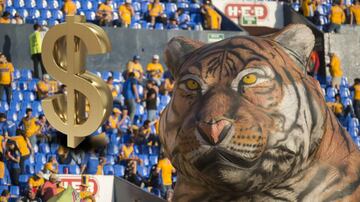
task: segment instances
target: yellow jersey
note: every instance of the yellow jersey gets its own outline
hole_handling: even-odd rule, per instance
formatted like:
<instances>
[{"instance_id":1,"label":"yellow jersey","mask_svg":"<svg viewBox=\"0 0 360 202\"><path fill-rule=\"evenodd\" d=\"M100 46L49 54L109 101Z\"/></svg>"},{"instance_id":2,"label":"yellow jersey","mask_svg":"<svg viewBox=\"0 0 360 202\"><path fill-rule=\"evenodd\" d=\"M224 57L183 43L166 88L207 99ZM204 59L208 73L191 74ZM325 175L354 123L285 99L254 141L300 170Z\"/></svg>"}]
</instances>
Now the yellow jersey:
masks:
<instances>
[{"instance_id":1,"label":"yellow jersey","mask_svg":"<svg viewBox=\"0 0 360 202\"><path fill-rule=\"evenodd\" d=\"M360 5L352 5L350 8L350 12L351 12L354 18L357 25L360 25Z\"/></svg>"},{"instance_id":2,"label":"yellow jersey","mask_svg":"<svg viewBox=\"0 0 360 202\"><path fill-rule=\"evenodd\" d=\"M42 186L45 182L43 178L38 178L40 179L36 180L32 177L30 177L28 181L28 185L33 188L38 188Z\"/></svg>"},{"instance_id":3,"label":"yellow jersey","mask_svg":"<svg viewBox=\"0 0 360 202\"><path fill-rule=\"evenodd\" d=\"M129 61L127 65L127 71L128 73L133 72L134 72L135 76L135 78L139 79L140 77L143 73L143 69L141 64L139 63L134 63L133 61Z\"/></svg>"},{"instance_id":4,"label":"yellow jersey","mask_svg":"<svg viewBox=\"0 0 360 202\"><path fill-rule=\"evenodd\" d=\"M75 3L71 1L68 1L64 3L64 7L63 10L66 15L75 15L77 11L77 8Z\"/></svg>"},{"instance_id":5,"label":"yellow jersey","mask_svg":"<svg viewBox=\"0 0 360 202\"><path fill-rule=\"evenodd\" d=\"M124 145L122 146L122 150L124 157L125 158L129 158L133 152L134 150L133 146L126 147L128 146Z\"/></svg>"},{"instance_id":6,"label":"yellow jersey","mask_svg":"<svg viewBox=\"0 0 360 202\"><path fill-rule=\"evenodd\" d=\"M162 65L159 63L149 63L147 66L146 70L149 72L157 72L162 74L164 71ZM160 74L156 74L155 77L156 78L161 78L161 75Z\"/></svg>"},{"instance_id":7,"label":"yellow jersey","mask_svg":"<svg viewBox=\"0 0 360 202\"><path fill-rule=\"evenodd\" d=\"M45 170L50 172L51 173L55 173L56 175L58 168L54 166L57 166L53 164L54 163L49 162L45 164Z\"/></svg>"},{"instance_id":8,"label":"yellow jersey","mask_svg":"<svg viewBox=\"0 0 360 202\"><path fill-rule=\"evenodd\" d=\"M354 100L358 100L359 102L360 98L360 84L356 84L358 85L354 85Z\"/></svg>"},{"instance_id":9,"label":"yellow jersey","mask_svg":"<svg viewBox=\"0 0 360 202\"><path fill-rule=\"evenodd\" d=\"M3 146L4 136L3 135L5 134L0 134L0 153L3 153Z\"/></svg>"},{"instance_id":10,"label":"yellow jersey","mask_svg":"<svg viewBox=\"0 0 360 202\"><path fill-rule=\"evenodd\" d=\"M2 17L0 19L0 24L10 24L11 21L10 18L6 19Z\"/></svg>"},{"instance_id":11,"label":"yellow jersey","mask_svg":"<svg viewBox=\"0 0 360 202\"><path fill-rule=\"evenodd\" d=\"M44 81L39 81L37 84L37 88L42 92L49 92L50 87L49 84L48 84Z\"/></svg>"},{"instance_id":12,"label":"yellow jersey","mask_svg":"<svg viewBox=\"0 0 360 202\"><path fill-rule=\"evenodd\" d=\"M331 57L330 66L330 72L332 77L341 77L343 74L343 72L341 68L341 62L339 58L337 58L339 57L335 55Z\"/></svg>"},{"instance_id":13,"label":"yellow jersey","mask_svg":"<svg viewBox=\"0 0 360 202\"><path fill-rule=\"evenodd\" d=\"M30 137L37 133L40 127L40 126L36 124L37 120L35 117L33 117L29 119L25 118L23 118L22 121L24 126L24 130L27 137Z\"/></svg>"},{"instance_id":14,"label":"yellow jersey","mask_svg":"<svg viewBox=\"0 0 360 202\"><path fill-rule=\"evenodd\" d=\"M112 10L111 6L107 5L103 3L99 6L98 10L101 11L112 12L113 8Z\"/></svg>"},{"instance_id":15,"label":"yellow jersey","mask_svg":"<svg viewBox=\"0 0 360 202\"><path fill-rule=\"evenodd\" d=\"M119 15L121 18L123 23L127 25L131 24L131 20L132 14L131 8L128 7L124 4L119 7Z\"/></svg>"},{"instance_id":16,"label":"yellow jersey","mask_svg":"<svg viewBox=\"0 0 360 202\"><path fill-rule=\"evenodd\" d=\"M5 175L5 165L3 161L0 161L0 179L3 179Z\"/></svg>"},{"instance_id":17,"label":"yellow jersey","mask_svg":"<svg viewBox=\"0 0 360 202\"><path fill-rule=\"evenodd\" d=\"M13 139L15 141L20 152L21 156L25 156L30 154L30 149L29 151L28 145L26 139L22 136L15 136L10 139Z\"/></svg>"},{"instance_id":18,"label":"yellow jersey","mask_svg":"<svg viewBox=\"0 0 360 202\"><path fill-rule=\"evenodd\" d=\"M154 4L150 4L148 5L149 15L153 17L157 17L158 16L162 13L163 13L163 6L162 8L161 4L157 3L159 4L152 5Z\"/></svg>"},{"instance_id":19,"label":"yellow jersey","mask_svg":"<svg viewBox=\"0 0 360 202\"><path fill-rule=\"evenodd\" d=\"M103 175L103 165L99 165L98 164L97 169L96 175Z\"/></svg>"},{"instance_id":20,"label":"yellow jersey","mask_svg":"<svg viewBox=\"0 0 360 202\"><path fill-rule=\"evenodd\" d=\"M108 120L109 122L109 124L110 128L115 129L117 128L117 124L119 121L119 117L115 117L114 115L111 115Z\"/></svg>"},{"instance_id":21,"label":"yellow jersey","mask_svg":"<svg viewBox=\"0 0 360 202\"><path fill-rule=\"evenodd\" d=\"M310 0L305 0L302 2L302 6L303 14L305 17L309 17L312 11L312 14L314 14L314 12L316 8L315 9L315 4L313 3L310 4Z\"/></svg>"},{"instance_id":22,"label":"yellow jersey","mask_svg":"<svg viewBox=\"0 0 360 202\"><path fill-rule=\"evenodd\" d=\"M87 191L81 191L79 195L80 195L80 198L82 202L93 202L92 197L93 199L93 194L91 192Z\"/></svg>"},{"instance_id":23,"label":"yellow jersey","mask_svg":"<svg viewBox=\"0 0 360 202\"><path fill-rule=\"evenodd\" d=\"M171 163L169 159L165 158L166 159L163 159L158 162L157 169L160 169L161 171L162 181L163 185L167 186L172 185L172 172L174 168Z\"/></svg>"},{"instance_id":24,"label":"yellow jersey","mask_svg":"<svg viewBox=\"0 0 360 202\"><path fill-rule=\"evenodd\" d=\"M213 30L220 29L220 25L221 27L219 20L217 19L222 17L212 8L211 7L207 7L205 17L207 24L208 28L213 29Z\"/></svg>"},{"instance_id":25,"label":"yellow jersey","mask_svg":"<svg viewBox=\"0 0 360 202\"><path fill-rule=\"evenodd\" d=\"M14 72L14 68L12 64L13 63L2 63L4 64L0 64L0 84L4 85L8 85L11 84L12 80L12 73Z\"/></svg>"},{"instance_id":26,"label":"yellow jersey","mask_svg":"<svg viewBox=\"0 0 360 202\"><path fill-rule=\"evenodd\" d=\"M330 19L332 23L337 24L342 24L345 20L345 14L343 10L340 6L339 6L336 5L331 8L331 17Z\"/></svg>"},{"instance_id":27,"label":"yellow jersey","mask_svg":"<svg viewBox=\"0 0 360 202\"><path fill-rule=\"evenodd\" d=\"M113 98L116 98L118 96L118 92L117 91L112 84L108 84L109 89L110 88Z\"/></svg>"}]
</instances>

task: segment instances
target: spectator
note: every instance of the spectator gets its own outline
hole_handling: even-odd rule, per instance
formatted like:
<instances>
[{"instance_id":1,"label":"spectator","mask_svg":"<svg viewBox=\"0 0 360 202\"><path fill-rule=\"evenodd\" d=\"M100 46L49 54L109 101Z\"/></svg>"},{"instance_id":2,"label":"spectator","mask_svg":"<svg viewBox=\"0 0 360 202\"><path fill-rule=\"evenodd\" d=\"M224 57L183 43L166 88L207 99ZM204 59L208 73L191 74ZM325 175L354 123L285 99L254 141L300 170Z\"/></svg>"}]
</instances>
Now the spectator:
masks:
<instances>
[{"instance_id":1,"label":"spectator","mask_svg":"<svg viewBox=\"0 0 360 202\"><path fill-rule=\"evenodd\" d=\"M340 58L334 53L330 53L330 73L332 77L332 87L337 88L339 91L342 75L343 77L343 71L342 71Z\"/></svg>"},{"instance_id":2,"label":"spectator","mask_svg":"<svg viewBox=\"0 0 360 202\"><path fill-rule=\"evenodd\" d=\"M89 152L86 153L84 159L82 160L81 167L81 174L89 174L93 175L96 174L98 165L99 165L99 160L94 150L94 148L91 148Z\"/></svg>"},{"instance_id":3,"label":"spectator","mask_svg":"<svg viewBox=\"0 0 360 202\"><path fill-rule=\"evenodd\" d=\"M0 19L0 24L10 24L11 20L10 17L10 13L7 11L3 12L3 13Z\"/></svg>"},{"instance_id":4,"label":"spectator","mask_svg":"<svg viewBox=\"0 0 360 202\"><path fill-rule=\"evenodd\" d=\"M4 10L5 10L6 3L5 5L5 2L7 1L1 0L0 3L0 15L2 15Z\"/></svg>"},{"instance_id":5,"label":"spectator","mask_svg":"<svg viewBox=\"0 0 360 202\"><path fill-rule=\"evenodd\" d=\"M35 196L37 195L37 192L31 189L28 189L27 194L26 196L21 197L16 201L19 202L42 202L42 201L39 197Z\"/></svg>"},{"instance_id":6,"label":"spectator","mask_svg":"<svg viewBox=\"0 0 360 202\"><path fill-rule=\"evenodd\" d=\"M312 51L310 55L310 61L309 65L308 74L316 78L317 76L318 71L320 66L320 62L318 54L316 51Z\"/></svg>"},{"instance_id":7,"label":"spectator","mask_svg":"<svg viewBox=\"0 0 360 202\"><path fill-rule=\"evenodd\" d=\"M10 198L10 192L6 189L2 191L0 198L0 202L8 202Z\"/></svg>"},{"instance_id":8,"label":"spectator","mask_svg":"<svg viewBox=\"0 0 360 202\"><path fill-rule=\"evenodd\" d=\"M49 91L50 89L50 85L49 80L50 82L50 76L48 74L44 74L43 77L44 78L37 83L37 87L36 92L37 90L38 99L40 100L48 96Z\"/></svg>"},{"instance_id":9,"label":"spectator","mask_svg":"<svg viewBox=\"0 0 360 202\"><path fill-rule=\"evenodd\" d=\"M151 2L148 6L149 18L150 23L154 26L156 21L162 21L161 15L163 12L163 8L159 0L154 0L152 4Z\"/></svg>"},{"instance_id":10,"label":"spectator","mask_svg":"<svg viewBox=\"0 0 360 202\"><path fill-rule=\"evenodd\" d=\"M221 28L222 19L221 15L219 15L212 5L211 1L210 0L206 0L204 5L201 8L201 12L204 18L204 27L205 29L214 30L220 30Z\"/></svg>"},{"instance_id":11,"label":"spectator","mask_svg":"<svg viewBox=\"0 0 360 202\"><path fill-rule=\"evenodd\" d=\"M350 6L350 24L353 24L360 25L360 0L356 0L354 5Z\"/></svg>"},{"instance_id":12,"label":"spectator","mask_svg":"<svg viewBox=\"0 0 360 202\"><path fill-rule=\"evenodd\" d=\"M340 119L343 115L344 111L344 107L341 102L341 98L339 94L335 95L335 102L333 103L327 103L327 104L334 113L336 116L336 117Z\"/></svg>"},{"instance_id":13,"label":"spectator","mask_svg":"<svg viewBox=\"0 0 360 202\"><path fill-rule=\"evenodd\" d=\"M20 165L20 152L14 141L9 140L7 143L7 148L8 146L7 153L8 165L9 166L10 176L12 183L13 184L17 186L19 185L19 176L21 172Z\"/></svg>"},{"instance_id":14,"label":"spectator","mask_svg":"<svg viewBox=\"0 0 360 202\"><path fill-rule=\"evenodd\" d=\"M125 169L124 175L124 179L125 179L130 182L140 187L141 186L143 185L144 181L144 180L137 172L137 166L136 161L129 161Z\"/></svg>"},{"instance_id":15,"label":"spectator","mask_svg":"<svg viewBox=\"0 0 360 202\"><path fill-rule=\"evenodd\" d=\"M159 62L159 55L153 55L152 60L147 66L146 70L148 75L150 75L150 78L156 81L159 86L160 84L160 80L164 72L163 67Z\"/></svg>"},{"instance_id":16,"label":"spectator","mask_svg":"<svg viewBox=\"0 0 360 202\"><path fill-rule=\"evenodd\" d=\"M77 11L77 8L75 3L71 0L64 0L64 2L65 2L63 6L62 11L64 14L65 15L76 15Z\"/></svg>"},{"instance_id":17,"label":"spectator","mask_svg":"<svg viewBox=\"0 0 360 202\"><path fill-rule=\"evenodd\" d=\"M39 66L40 63L42 74L46 74L46 70L45 69L42 60L41 55L42 49L41 51L42 43L42 39L40 31L41 31L41 26L38 24L34 24L33 29L34 27L34 32L29 36L29 40L31 57L32 61L33 61L34 75L35 78L40 78L38 66Z\"/></svg>"},{"instance_id":18,"label":"spectator","mask_svg":"<svg viewBox=\"0 0 360 202\"><path fill-rule=\"evenodd\" d=\"M164 198L167 198L168 193L172 190L172 173L175 173L176 171L174 167L172 165L169 159L162 154L160 154L160 159L157 166L157 173L160 173L161 171L162 183L163 187L162 188L162 194Z\"/></svg>"},{"instance_id":19,"label":"spectator","mask_svg":"<svg viewBox=\"0 0 360 202\"><path fill-rule=\"evenodd\" d=\"M51 157L45 165L44 168L45 173L57 174L58 172L58 163L56 159L56 156L51 156Z\"/></svg>"},{"instance_id":20,"label":"spectator","mask_svg":"<svg viewBox=\"0 0 360 202\"><path fill-rule=\"evenodd\" d=\"M127 29L131 23L131 18L135 15L134 10L131 4L131 0L125 0L125 3L120 6L119 9L119 16L121 20L122 27L126 27Z\"/></svg>"},{"instance_id":21,"label":"spectator","mask_svg":"<svg viewBox=\"0 0 360 202\"><path fill-rule=\"evenodd\" d=\"M125 100L125 104L128 110L129 110L130 118L131 122L133 122L136 110L136 103L140 103L140 99L139 94L137 89L138 81L134 78L135 76L134 72L130 72L129 75L128 79L125 82L123 86L123 93Z\"/></svg>"},{"instance_id":22,"label":"spectator","mask_svg":"<svg viewBox=\"0 0 360 202\"><path fill-rule=\"evenodd\" d=\"M112 76L109 76L106 82L112 93L113 99L117 98L118 94L117 89L115 88L113 84L114 80Z\"/></svg>"},{"instance_id":23,"label":"spectator","mask_svg":"<svg viewBox=\"0 0 360 202\"><path fill-rule=\"evenodd\" d=\"M147 83L146 87L146 91L144 99L146 103L147 117L147 119L151 122L155 120L156 119L157 107L157 91L155 88L156 85L154 81L150 80Z\"/></svg>"},{"instance_id":24,"label":"spectator","mask_svg":"<svg viewBox=\"0 0 360 202\"><path fill-rule=\"evenodd\" d=\"M25 173L25 166L24 162L29 158L31 153L35 153L33 152L33 148L28 137L26 136L24 131L18 129L16 132L16 136L12 137L10 137L8 138L16 142L16 145L20 152L20 165L21 173Z\"/></svg>"},{"instance_id":25,"label":"spectator","mask_svg":"<svg viewBox=\"0 0 360 202\"><path fill-rule=\"evenodd\" d=\"M6 114L4 113L0 113L0 136L5 137L9 136L8 135L8 124L6 118Z\"/></svg>"},{"instance_id":26,"label":"spectator","mask_svg":"<svg viewBox=\"0 0 360 202\"><path fill-rule=\"evenodd\" d=\"M138 134L139 140L138 142L142 145L154 146L158 146L159 145L159 141L158 137L154 135L151 131L151 127L152 123L148 120L145 120L143 126L140 127Z\"/></svg>"},{"instance_id":27,"label":"spectator","mask_svg":"<svg viewBox=\"0 0 360 202\"><path fill-rule=\"evenodd\" d=\"M176 18L172 17L171 19L170 17L169 23L167 27L167 29L172 30L178 30L179 29L178 24L178 20Z\"/></svg>"},{"instance_id":28,"label":"spectator","mask_svg":"<svg viewBox=\"0 0 360 202\"><path fill-rule=\"evenodd\" d=\"M50 130L51 127L47 121L47 120L44 114L40 114L38 118L37 124L40 128L39 129L39 135L38 133L37 137L39 140L38 142L44 143L45 142L51 142L52 140L52 136L49 134Z\"/></svg>"},{"instance_id":29,"label":"spectator","mask_svg":"<svg viewBox=\"0 0 360 202\"><path fill-rule=\"evenodd\" d=\"M95 200L94 196L92 192L88 191L89 184L88 180L89 182L89 177L87 176L81 176L81 183L79 187L80 187L80 200L83 201L91 202L95 202Z\"/></svg>"},{"instance_id":30,"label":"spectator","mask_svg":"<svg viewBox=\"0 0 360 202\"><path fill-rule=\"evenodd\" d=\"M39 133L40 127L38 124L39 123L37 119L37 118L32 116L32 110L31 108L27 108L25 117L22 119L19 125L19 127L23 129L25 133L25 134L29 139L32 146L33 148L37 143L37 134Z\"/></svg>"},{"instance_id":31,"label":"spectator","mask_svg":"<svg viewBox=\"0 0 360 202\"><path fill-rule=\"evenodd\" d=\"M123 123L124 119L121 119L121 113L120 109L114 107L112 115L109 116L108 121L106 125L106 128L108 132L114 133L118 133L120 131L118 130L121 124Z\"/></svg>"},{"instance_id":32,"label":"spectator","mask_svg":"<svg viewBox=\"0 0 360 202\"><path fill-rule=\"evenodd\" d=\"M140 62L140 57L139 55L135 55L132 60L133 61L129 61L127 65L127 74L128 74L132 72L135 74L135 78L140 81L143 77L143 70L142 66Z\"/></svg>"},{"instance_id":33,"label":"spectator","mask_svg":"<svg viewBox=\"0 0 360 202\"><path fill-rule=\"evenodd\" d=\"M157 171L157 166L156 164L152 166L150 170L149 178L147 182L147 186L153 194L154 192L155 194L155 190L159 190L160 192L161 188L161 183L160 179L159 174Z\"/></svg>"},{"instance_id":34,"label":"spectator","mask_svg":"<svg viewBox=\"0 0 360 202\"><path fill-rule=\"evenodd\" d=\"M360 119L360 78L357 78L354 80L354 84L351 88L354 92L353 104L356 117L359 119Z\"/></svg>"},{"instance_id":35,"label":"spectator","mask_svg":"<svg viewBox=\"0 0 360 202\"><path fill-rule=\"evenodd\" d=\"M97 168L96 175L101 175L105 174L103 172L104 165L106 164L106 158L102 157L100 157L99 162L99 164Z\"/></svg>"},{"instance_id":36,"label":"spectator","mask_svg":"<svg viewBox=\"0 0 360 202\"><path fill-rule=\"evenodd\" d=\"M46 181L42 187L41 192L41 196L43 201L48 201L49 199L57 194L57 184L60 180L59 179L55 174L51 174L49 177L49 180Z\"/></svg>"},{"instance_id":37,"label":"spectator","mask_svg":"<svg viewBox=\"0 0 360 202\"><path fill-rule=\"evenodd\" d=\"M330 14L330 18L331 24L330 22L329 30L327 31L331 32L335 31L335 33L339 33L340 32L341 24L343 24L344 23L346 18L345 14L343 10L340 6L339 2L336 0L333 2L333 6L331 8Z\"/></svg>"},{"instance_id":38,"label":"spectator","mask_svg":"<svg viewBox=\"0 0 360 202\"><path fill-rule=\"evenodd\" d=\"M14 68L12 64L13 63L8 62L7 59L3 53L0 53L0 98L2 98L5 91L6 95L7 103L10 105L11 102L12 92L11 84L13 80L12 73L14 72Z\"/></svg>"},{"instance_id":39,"label":"spectator","mask_svg":"<svg viewBox=\"0 0 360 202\"><path fill-rule=\"evenodd\" d=\"M11 24L24 24L24 21L22 17L17 13L15 13L14 17L11 21Z\"/></svg>"},{"instance_id":40,"label":"spectator","mask_svg":"<svg viewBox=\"0 0 360 202\"><path fill-rule=\"evenodd\" d=\"M38 192L39 191L40 191L45 182L43 175L43 174L41 171L37 173L29 178L28 183L29 188L36 192L37 194Z\"/></svg>"},{"instance_id":41,"label":"spectator","mask_svg":"<svg viewBox=\"0 0 360 202\"><path fill-rule=\"evenodd\" d=\"M109 26L111 23L113 19L113 10L111 6L112 2L111 0L105 0L105 2L100 4L98 8L96 13L96 17L98 21L100 26Z\"/></svg>"},{"instance_id":42,"label":"spectator","mask_svg":"<svg viewBox=\"0 0 360 202\"><path fill-rule=\"evenodd\" d=\"M303 0L302 3L302 7L303 15L311 21L313 21L313 18L316 7L315 6L315 2L311 0Z\"/></svg>"}]
</instances>

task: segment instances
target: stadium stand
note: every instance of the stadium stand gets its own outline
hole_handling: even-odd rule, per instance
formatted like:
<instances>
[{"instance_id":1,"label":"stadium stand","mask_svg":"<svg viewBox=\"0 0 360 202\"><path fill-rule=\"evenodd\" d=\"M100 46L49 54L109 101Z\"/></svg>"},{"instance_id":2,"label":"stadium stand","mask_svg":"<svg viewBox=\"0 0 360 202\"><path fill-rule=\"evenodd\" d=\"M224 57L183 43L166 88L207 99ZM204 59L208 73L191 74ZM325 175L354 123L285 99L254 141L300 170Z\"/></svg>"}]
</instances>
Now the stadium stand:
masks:
<instances>
[{"instance_id":1,"label":"stadium stand","mask_svg":"<svg viewBox=\"0 0 360 202\"><path fill-rule=\"evenodd\" d=\"M177 3L167 2L169 3L161 3L163 10L162 16L164 16L166 20L162 22L157 22L154 27L146 18L149 12L148 9L150 2L149 0L133 0L131 4L135 12L131 19L130 28L137 29L155 29L159 30L168 29L180 30L181 29L187 30L191 29L196 30L202 30L202 17L200 13L201 4L196 1L184 0L177 1ZM65 16L62 10L64 4L64 0L6 0L6 10L10 13L11 19L14 19L16 14L22 17L26 23L32 24L37 23L41 25L53 26L64 21ZM100 0L74 0L77 10L77 14L84 15L89 22L96 22L96 12L101 2ZM119 19L119 14L118 10L121 5L124 4L124 0L114 0L111 5L113 15L114 25ZM176 18L178 26L171 26L170 20ZM180 11L184 11L179 15L175 14Z\"/></svg>"}]
</instances>

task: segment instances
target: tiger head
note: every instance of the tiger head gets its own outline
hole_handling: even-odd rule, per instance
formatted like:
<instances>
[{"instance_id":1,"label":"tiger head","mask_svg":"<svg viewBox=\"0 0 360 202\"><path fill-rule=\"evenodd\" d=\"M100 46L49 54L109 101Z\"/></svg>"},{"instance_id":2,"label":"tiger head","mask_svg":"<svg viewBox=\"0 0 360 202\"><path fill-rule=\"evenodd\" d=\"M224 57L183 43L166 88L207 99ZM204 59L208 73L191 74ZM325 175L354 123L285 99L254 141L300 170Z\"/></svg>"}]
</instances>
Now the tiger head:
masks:
<instances>
[{"instance_id":1,"label":"tiger head","mask_svg":"<svg viewBox=\"0 0 360 202\"><path fill-rule=\"evenodd\" d=\"M199 183L210 188L243 192L262 190L281 182L309 164L310 160L318 146L324 132L323 126L325 117L325 103L318 83L306 74L305 69L308 57L314 46L314 37L311 30L303 25L292 25L275 35L265 38L245 36L239 36L230 38L211 44L206 44L181 37L174 38L168 44L165 50L165 62L175 78L175 86L173 96L169 104L161 115L160 128L160 136L164 146L165 152L169 157L181 176Z\"/></svg>"}]
</instances>

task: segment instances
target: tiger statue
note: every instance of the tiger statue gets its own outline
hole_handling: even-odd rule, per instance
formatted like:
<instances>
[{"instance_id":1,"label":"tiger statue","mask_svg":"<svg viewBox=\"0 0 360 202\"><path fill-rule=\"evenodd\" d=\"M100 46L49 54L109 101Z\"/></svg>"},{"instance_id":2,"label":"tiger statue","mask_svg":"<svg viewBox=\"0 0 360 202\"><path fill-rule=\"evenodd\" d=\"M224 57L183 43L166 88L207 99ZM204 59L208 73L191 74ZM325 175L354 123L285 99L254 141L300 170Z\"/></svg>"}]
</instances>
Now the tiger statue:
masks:
<instances>
[{"instance_id":1,"label":"tiger statue","mask_svg":"<svg viewBox=\"0 0 360 202\"><path fill-rule=\"evenodd\" d=\"M169 41L164 52L165 63L176 80L172 99L160 116L160 138L163 144L165 153L178 171L177 181L173 200L182 202L191 201L311 201L360 201L360 157L358 149L344 128L342 128L334 115L327 107L318 82L306 74L308 58L314 46L314 35L308 27L296 24L288 26L274 35L263 37L237 36L214 43L206 44L181 37L174 38Z\"/></svg>"}]
</instances>

